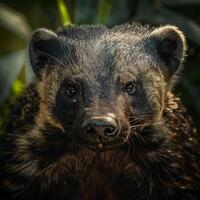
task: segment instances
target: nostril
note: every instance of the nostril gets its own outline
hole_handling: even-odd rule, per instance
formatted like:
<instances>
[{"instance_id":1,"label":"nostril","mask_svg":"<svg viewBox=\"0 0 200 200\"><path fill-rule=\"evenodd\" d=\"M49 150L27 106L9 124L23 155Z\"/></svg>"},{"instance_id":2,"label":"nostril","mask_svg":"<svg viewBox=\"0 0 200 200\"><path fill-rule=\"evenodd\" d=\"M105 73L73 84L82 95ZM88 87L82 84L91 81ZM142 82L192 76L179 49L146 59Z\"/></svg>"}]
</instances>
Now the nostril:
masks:
<instances>
[{"instance_id":1,"label":"nostril","mask_svg":"<svg viewBox=\"0 0 200 200\"><path fill-rule=\"evenodd\" d=\"M117 132L115 127L111 126L109 126L105 128L104 133L106 136L114 136L116 133Z\"/></svg>"}]
</instances>

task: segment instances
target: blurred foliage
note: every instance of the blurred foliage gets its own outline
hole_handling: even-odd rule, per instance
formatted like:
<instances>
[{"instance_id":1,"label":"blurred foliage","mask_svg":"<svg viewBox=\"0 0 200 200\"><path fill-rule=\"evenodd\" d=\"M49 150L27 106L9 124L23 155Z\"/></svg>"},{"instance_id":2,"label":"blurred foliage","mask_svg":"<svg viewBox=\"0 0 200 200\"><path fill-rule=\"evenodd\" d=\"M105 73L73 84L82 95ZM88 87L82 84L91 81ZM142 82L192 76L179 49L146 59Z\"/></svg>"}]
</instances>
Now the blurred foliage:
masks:
<instances>
[{"instance_id":1,"label":"blurred foliage","mask_svg":"<svg viewBox=\"0 0 200 200\"><path fill-rule=\"evenodd\" d=\"M84 24L101 23L105 24L109 27L115 25L128 22L138 21L142 23L149 23L156 26L162 24L173 24L179 26L185 33L188 39L188 45L189 49L182 80L177 86L175 91L184 101L198 128L200 128L200 39L200 0L95 0L36 0L32 1L22 0L14 0L10 1L2 0L0 2L0 90L0 132L3 132L6 120L9 119L10 105L14 103L16 99L21 93L27 84L31 81L33 76L30 65L27 61L26 49L28 41L31 35L32 30L42 26L55 30L60 26L64 26L72 23L77 24Z\"/></svg>"},{"instance_id":2,"label":"blurred foliage","mask_svg":"<svg viewBox=\"0 0 200 200\"><path fill-rule=\"evenodd\" d=\"M101 0L99 4L98 18L98 22L102 24L105 24L107 20L112 4L112 0Z\"/></svg>"},{"instance_id":3,"label":"blurred foliage","mask_svg":"<svg viewBox=\"0 0 200 200\"><path fill-rule=\"evenodd\" d=\"M71 19L69 14L68 9L65 4L64 0L57 0L58 9L60 17L60 19L62 26L66 26L70 24L71 24Z\"/></svg>"}]
</instances>

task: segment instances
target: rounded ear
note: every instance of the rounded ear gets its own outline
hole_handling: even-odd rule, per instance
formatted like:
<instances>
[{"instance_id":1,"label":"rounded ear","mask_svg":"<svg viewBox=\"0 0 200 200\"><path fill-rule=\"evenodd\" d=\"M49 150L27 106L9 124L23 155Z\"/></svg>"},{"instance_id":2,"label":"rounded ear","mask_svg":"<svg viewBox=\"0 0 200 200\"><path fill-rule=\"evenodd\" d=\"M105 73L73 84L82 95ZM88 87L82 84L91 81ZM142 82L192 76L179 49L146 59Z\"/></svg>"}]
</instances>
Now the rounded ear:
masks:
<instances>
[{"instance_id":1,"label":"rounded ear","mask_svg":"<svg viewBox=\"0 0 200 200\"><path fill-rule=\"evenodd\" d=\"M164 63L165 66L162 67L163 72L165 76L169 79L180 67L184 59L186 52L186 43L184 34L177 28L177 27L168 25L158 28L156 28L153 32L152 30L151 36L154 40L156 45L156 51L159 57Z\"/></svg>"},{"instance_id":2,"label":"rounded ear","mask_svg":"<svg viewBox=\"0 0 200 200\"><path fill-rule=\"evenodd\" d=\"M40 75L42 70L50 61L50 59L56 59L56 53L58 53L57 50L60 49L59 45L59 39L56 33L53 32L49 30L42 28L40 28L35 31L32 36L29 45L29 56L30 62L34 72L38 76Z\"/></svg>"}]
</instances>

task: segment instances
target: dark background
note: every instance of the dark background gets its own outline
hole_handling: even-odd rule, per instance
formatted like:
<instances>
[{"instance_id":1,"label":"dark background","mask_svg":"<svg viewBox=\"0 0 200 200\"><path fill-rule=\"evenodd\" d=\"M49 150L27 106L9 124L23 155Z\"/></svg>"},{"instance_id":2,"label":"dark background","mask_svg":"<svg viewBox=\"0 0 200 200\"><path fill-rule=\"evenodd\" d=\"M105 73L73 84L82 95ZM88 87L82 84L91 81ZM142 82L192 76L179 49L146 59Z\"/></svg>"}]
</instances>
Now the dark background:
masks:
<instances>
[{"instance_id":1,"label":"dark background","mask_svg":"<svg viewBox=\"0 0 200 200\"><path fill-rule=\"evenodd\" d=\"M184 102L189 112L192 116L197 127L200 131L200 0L70 0L1 0L0 3L0 133L3 133L6 121L9 117L10 106L22 92L25 87L31 80L33 75L28 62L26 48L31 34L33 30L39 27L44 27L56 30L58 27L72 23L77 24L93 24L102 23L111 26L123 23L137 21L144 23L149 23L157 26L163 24L173 24L179 27L186 35L189 49L187 53L187 57L181 79L175 88L175 92Z\"/></svg>"}]
</instances>

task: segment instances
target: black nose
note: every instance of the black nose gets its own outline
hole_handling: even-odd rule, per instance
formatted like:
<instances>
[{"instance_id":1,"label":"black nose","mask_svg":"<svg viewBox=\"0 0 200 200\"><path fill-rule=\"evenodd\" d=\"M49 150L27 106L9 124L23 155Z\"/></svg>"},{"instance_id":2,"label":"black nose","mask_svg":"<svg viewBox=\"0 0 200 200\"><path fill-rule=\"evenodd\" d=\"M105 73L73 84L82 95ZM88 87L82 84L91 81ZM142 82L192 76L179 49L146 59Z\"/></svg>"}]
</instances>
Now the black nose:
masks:
<instances>
[{"instance_id":1,"label":"black nose","mask_svg":"<svg viewBox=\"0 0 200 200\"><path fill-rule=\"evenodd\" d=\"M84 126L83 126L86 132L90 134L96 134L103 137L109 138L113 138L117 136L118 134L119 127L118 126L117 120L115 118L108 116L104 116L102 117L96 117L90 118L92 119L85 123L84 122Z\"/></svg>"}]
</instances>

